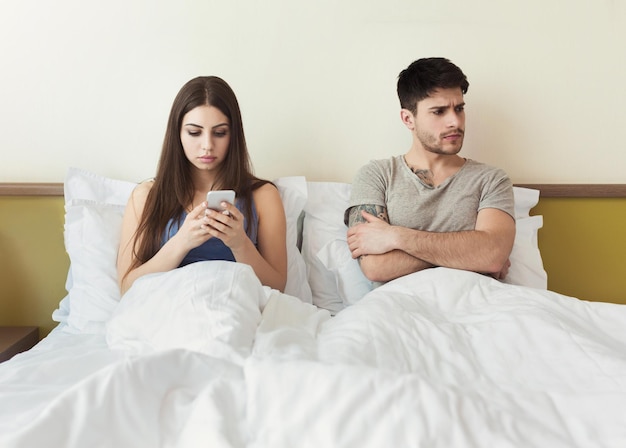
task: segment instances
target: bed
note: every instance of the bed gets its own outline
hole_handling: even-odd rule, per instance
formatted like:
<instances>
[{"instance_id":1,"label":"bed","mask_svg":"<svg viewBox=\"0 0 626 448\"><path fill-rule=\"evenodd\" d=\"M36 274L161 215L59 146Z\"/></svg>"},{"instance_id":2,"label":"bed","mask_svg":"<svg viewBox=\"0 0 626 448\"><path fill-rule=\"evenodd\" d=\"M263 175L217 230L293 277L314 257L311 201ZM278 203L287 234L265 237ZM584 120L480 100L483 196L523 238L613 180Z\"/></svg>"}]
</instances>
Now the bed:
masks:
<instances>
[{"instance_id":1,"label":"bed","mask_svg":"<svg viewBox=\"0 0 626 448\"><path fill-rule=\"evenodd\" d=\"M166 273L142 277L120 301L114 264L123 206L134 184L71 168L64 183L64 244L71 263L64 282L67 293L52 314L57 326L32 349L0 364L0 447L64 446L167 447L383 447L626 447L626 306L618 304L583 300L549 290L537 236L543 224L542 216L529 214L540 198L538 189L515 187L516 236L509 276L502 282L474 273L438 267L409 275L376 288L364 277L347 249L342 214L350 193L349 183L311 182L300 176L276 179L287 214L289 279L284 293L262 286L248 266L220 261L198 263Z\"/></svg>"}]
</instances>

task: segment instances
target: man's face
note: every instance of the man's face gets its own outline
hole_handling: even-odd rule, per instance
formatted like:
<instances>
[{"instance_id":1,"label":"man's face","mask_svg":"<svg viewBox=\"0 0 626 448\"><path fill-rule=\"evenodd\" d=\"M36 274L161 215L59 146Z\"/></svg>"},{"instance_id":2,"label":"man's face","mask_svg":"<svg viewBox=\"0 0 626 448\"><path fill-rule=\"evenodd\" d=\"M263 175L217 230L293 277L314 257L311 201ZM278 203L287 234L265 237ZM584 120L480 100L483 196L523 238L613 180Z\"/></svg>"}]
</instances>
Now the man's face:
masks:
<instances>
[{"instance_id":1,"label":"man's face","mask_svg":"<svg viewBox=\"0 0 626 448\"><path fill-rule=\"evenodd\" d=\"M463 143L465 124L464 100L461 88L450 88L446 89L437 89L428 97L418 102L415 116L409 110L403 117L405 122L425 151L443 155L455 155L460 151Z\"/></svg>"}]
</instances>

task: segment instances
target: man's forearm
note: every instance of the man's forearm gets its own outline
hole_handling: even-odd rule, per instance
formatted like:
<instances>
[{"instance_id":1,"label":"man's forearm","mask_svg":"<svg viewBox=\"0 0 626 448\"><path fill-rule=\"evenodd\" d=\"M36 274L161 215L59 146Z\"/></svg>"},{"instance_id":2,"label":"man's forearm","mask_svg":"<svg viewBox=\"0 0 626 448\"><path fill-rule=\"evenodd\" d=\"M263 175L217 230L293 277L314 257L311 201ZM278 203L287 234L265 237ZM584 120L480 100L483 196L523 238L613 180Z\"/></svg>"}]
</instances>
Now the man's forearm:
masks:
<instances>
[{"instance_id":1,"label":"man's forearm","mask_svg":"<svg viewBox=\"0 0 626 448\"><path fill-rule=\"evenodd\" d=\"M504 232L495 234L477 230L471 231L442 233L422 231L404 228L396 228L398 245L398 249L414 257L418 257L434 265L485 273L495 273L500 271L508 259L512 246L512 239Z\"/></svg>"},{"instance_id":2,"label":"man's forearm","mask_svg":"<svg viewBox=\"0 0 626 448\"><path fill-rule=\"evenodd\" d=\"M416 272L433 266L433 265L399 250L394 250L385 254L369 255L365 255L359 258L360 267L364 274L369 280L379 282L386 282L402 276Z\"/></svg>"}]
</instances>

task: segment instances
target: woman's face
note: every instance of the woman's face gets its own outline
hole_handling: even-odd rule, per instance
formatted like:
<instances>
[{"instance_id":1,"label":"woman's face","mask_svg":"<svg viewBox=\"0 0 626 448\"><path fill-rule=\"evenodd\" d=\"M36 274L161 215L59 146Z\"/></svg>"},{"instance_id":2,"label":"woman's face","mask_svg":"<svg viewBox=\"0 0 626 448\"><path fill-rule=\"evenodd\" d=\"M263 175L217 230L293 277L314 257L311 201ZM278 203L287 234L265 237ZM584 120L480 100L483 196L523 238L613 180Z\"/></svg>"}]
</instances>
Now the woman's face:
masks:
<instances>
[{"instance_id":1,"label":"woman's face","mask_svg":"<svg viewBox=\"0 0 626 448\"><path fill-rule=\"evenodd\" d=\"M231 133L229 119L217 108L212 106L204 105L193 109L184 115L182 122L180 136L185 155L192 165L201 170L208 171L216 171L224 160L228 151Z\"/></svg>"}]
</instances>

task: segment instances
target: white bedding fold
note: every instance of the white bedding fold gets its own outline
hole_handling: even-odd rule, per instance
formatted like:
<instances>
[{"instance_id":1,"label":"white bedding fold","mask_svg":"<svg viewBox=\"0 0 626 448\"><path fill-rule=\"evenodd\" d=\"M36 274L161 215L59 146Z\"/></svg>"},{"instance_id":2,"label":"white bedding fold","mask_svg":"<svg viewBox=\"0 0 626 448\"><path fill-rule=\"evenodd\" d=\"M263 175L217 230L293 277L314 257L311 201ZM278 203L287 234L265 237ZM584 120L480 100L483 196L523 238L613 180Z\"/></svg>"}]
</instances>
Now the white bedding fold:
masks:
<instances>
[{"instance_id":1,"label":"white bedding fold","mask_svg":"<svg viewBox=\"0 0 626 448\"><path fill-rule=\"evenodd\" d=\"M351 441L340 446L380 446L366 438L363 433L388 441L387 446L531 446L570 447L607 446L619 446L626 437L626 306L585 302L550 292L503 284L489 277L463 271L437 268L404 277L374 290L355 305L320 323L315 343L315 360L301 356L289 360L277 344L272 355L253 359L245 366L249 392L248 408L263 446L290 446L297 431L267 431L277 422L310 435L312 441L297 446L315 446L323 441L304 422L325 428L328 440ZM404 414L404 426L395 427L385 413L397 408ZM267 345L272 333L257 334L257 344ZM251 403L266 405L269 411L253 410ZM400 397L391 393L397 384L403 384ZM401 429L414 428L405 433Z\"/></svg>"},{"instance_id":2,"label":"white bedding fold","mask_svg":"<svg viewBox=\"0 0 626 448\"><path fill-rule=\"evenodd\" d=\"M266 295L270 291L263 287L249 265L224 261L206 261L191 264L165 273L147 275L137 280L124 296L107 325L106 336L109 347L135 353L149 353L155 350L182 348L200 352L241 364L251 351L257 325L261 319L261 308L267 300Z\"/></svg>"},{"instance_id":3,"label":"white bedding fold","mask_svg":"<svg viewBox=\"0 0 626 448\"><path fill-rule=\"evenodd\" d=\"M242 386L241 368L229 362L209 357L200 353L183 350L169 350L140 357L129 357L123 362L113 364L75 384L47 406L37 417L14 433L0 435L0 442L3 447L23 447L48 446L72 448L85 447L198 447L200 442L205 446L226 447L243 446L245 390Z\"/></svg>"},{"instance_id":4,"label":"white bedding fold","mask_svg":"<svg viewBox=\"0 0 626 448\"><path fill-rule=\"evenodd\" d=\"M29 424L40 415L41 410L57 399L65 390L84 378L123 359L123 354L110 351L102 335L80 334L71 334L64 331L66 327L62 325L53 330L51 334L29 351L17 355L11 360L0 364L0 437L4 434L9 434Z\"/></svg>"}]
</instances>

